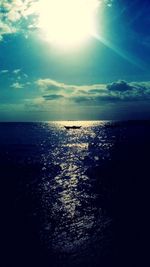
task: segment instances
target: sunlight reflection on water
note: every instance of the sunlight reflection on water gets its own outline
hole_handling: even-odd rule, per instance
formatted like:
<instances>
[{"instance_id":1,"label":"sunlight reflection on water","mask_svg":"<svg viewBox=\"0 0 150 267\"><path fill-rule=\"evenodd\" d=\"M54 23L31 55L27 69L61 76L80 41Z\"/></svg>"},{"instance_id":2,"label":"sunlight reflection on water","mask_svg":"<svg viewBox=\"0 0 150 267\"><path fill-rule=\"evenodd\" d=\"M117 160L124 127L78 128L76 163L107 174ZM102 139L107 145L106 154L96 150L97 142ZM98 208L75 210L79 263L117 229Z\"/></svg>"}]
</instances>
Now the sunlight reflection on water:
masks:
<instances>
[{"instance_id":1,"label":"sunlight reflection on water","mask_svg":"<svg viewBox=\"0 0 150 267\"><path fill-rule=\"evenodd\" d=\"M3 216L5 220L4 242L8 244L6 254L9 262L8 266L15 266L21 263L26 266L77 267L99 267L117 266L122 266L122 259L126 259L125 263L129 262L134 246L134 252L131 258L135 263L135 256L140 247L136 237L141 225L143 216L139 216L139 207L145 207L145 189L148 183L149 150L150 144L150 121L106 122L74 122L69 122L0 123L0 167L2 175L2 193L5 211ZM64 129L66 124L83 126L79 129Z\"/></svg>"},{"instance_id":2,"label":"sunlight reflection on water","mask_svg":"<svg viewBox=\"0 0 150 267\"><path fill-rule=\"evenodd\" d=\"M74 125L74 122L66 122L48 123L44 127L51 129L50 143L54 137L55 141L55 145L43 153L43 157L45 165L45 171L43 175L41 186L42 190L42 204L45 215L43 217L43 229L41 229L42 238L51 249L60 253L75 253L76 255L89 253L88 251L92 249L92 246L100 246L104 235L103 230L111 224L111 217L103 214L101 206L96 204L99 195L93 189L93 184L96 181L97 177L90 178L87 174L89 167L94 168L100 163L100 159L109 158L109 151L113 144L110 136L108 137L104 127L106 122L75 122L75 125L83 126L79 129L73 129L67 130L63 127L66 125ZM58 172L48 167L51 162L54 164L53 168L58 168Z\"/></svg>"}]
</instances>

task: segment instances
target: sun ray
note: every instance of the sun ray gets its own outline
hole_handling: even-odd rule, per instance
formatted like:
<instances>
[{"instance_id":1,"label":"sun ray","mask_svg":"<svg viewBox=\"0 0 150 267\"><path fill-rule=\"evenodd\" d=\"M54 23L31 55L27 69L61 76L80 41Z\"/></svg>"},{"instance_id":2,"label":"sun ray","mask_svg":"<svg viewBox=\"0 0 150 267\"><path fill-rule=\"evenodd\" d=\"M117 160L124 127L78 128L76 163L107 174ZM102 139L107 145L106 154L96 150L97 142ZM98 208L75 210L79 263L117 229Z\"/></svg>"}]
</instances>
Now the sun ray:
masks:
<instances>
[{"instance_id":1,"label":"sun ray","mask_svg":"<svg viewBox=\"0 0 150 267\"><path fill-rule=\"evenodd\" d=\"M104 45L120 56L122 58L134 65L138 67L143 70L145 70L145 68L143 64L143 62L140 62L136 59L138 58L133 58L133 56L129 54L125 51L124 51L120 48L115 45L111 42L109 41L105 38L96 33L93 34L93 35L95 38L96 39Z\"/></svg>"}]
</instances>

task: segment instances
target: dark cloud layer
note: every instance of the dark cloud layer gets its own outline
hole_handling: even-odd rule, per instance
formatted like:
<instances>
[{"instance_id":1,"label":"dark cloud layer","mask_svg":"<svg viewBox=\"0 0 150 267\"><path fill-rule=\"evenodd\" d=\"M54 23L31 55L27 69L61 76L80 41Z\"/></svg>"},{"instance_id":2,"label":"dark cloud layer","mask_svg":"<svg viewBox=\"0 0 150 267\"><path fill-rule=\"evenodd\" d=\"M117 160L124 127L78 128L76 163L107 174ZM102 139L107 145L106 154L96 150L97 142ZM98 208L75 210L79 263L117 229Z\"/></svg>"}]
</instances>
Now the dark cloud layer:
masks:
<instances>
[{"instance_id":1,"label":"dark cloud layer","mask_svg":"<svg viewBox=\"0 0 150 267\"><path fill-rule=\"evenodd\" d=\"M117 81L119 82L115 82L111 84L109 84L107 85L107 89L111 91L120 91L121 92L131 90L133 89L133 86L132 86L126 82L124 81Z\"/></svg>"},{"instance_id":2,"label":"dark cloud layer","mask_svg":"<svg viewBox=\"0 0 150 267\"><path fill-rule=\"evenodd\" d=\"M56 100L64 98L64 96L62 95L52 94L50 95L44 95L43 98L48 101L49 100Z\"/></svg>"}]
</instances>

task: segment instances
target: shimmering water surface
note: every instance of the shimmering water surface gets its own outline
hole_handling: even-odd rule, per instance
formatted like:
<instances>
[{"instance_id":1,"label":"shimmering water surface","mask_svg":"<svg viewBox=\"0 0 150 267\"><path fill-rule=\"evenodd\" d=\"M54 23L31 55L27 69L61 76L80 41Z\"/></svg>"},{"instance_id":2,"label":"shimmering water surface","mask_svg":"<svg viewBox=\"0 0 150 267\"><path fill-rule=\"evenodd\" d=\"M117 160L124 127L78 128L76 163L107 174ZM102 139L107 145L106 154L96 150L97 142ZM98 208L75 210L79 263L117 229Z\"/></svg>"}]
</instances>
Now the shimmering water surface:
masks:
<instances>
[{"instance_id":1,"label":"shimmering water surface","mask_svg":"<svg viewBox=\"0 0 150 267\"><path fill-rule=\"evenodd\" d=\"M136 171L135 166L140 158L140 164L145 164L146 156L141 154L149 144L150 124L145 122L115 123L103 121L87 122L80 121L74 122L66 122L24 123L0 123L0 157L1 173L4 185L3 189L4 197L4 213L6 233L4 239L6 255L10 255L10 258L5 257L5 266L53 266L71 267L78 266L123 266L122 257L126 242L126 231L129 235L133 223L137 215L136 210L138 203L137 193L139 189L137 185L139 181L134 179L133 172L139 174L140 170ZM80 129L65 130L64 125L82 125ZM128 181L131 189L135 189L134 197L137 203L132 202L131 191L127 185ZM129 244L127 251L127 256L131 253ZM130 217L131 225L129 226L127 217ZM130 211L130 205L135 210ZM131 243L135 240L131 236ZM140 154L137 158L137 150Z\"/></svg>"}]
</instances>

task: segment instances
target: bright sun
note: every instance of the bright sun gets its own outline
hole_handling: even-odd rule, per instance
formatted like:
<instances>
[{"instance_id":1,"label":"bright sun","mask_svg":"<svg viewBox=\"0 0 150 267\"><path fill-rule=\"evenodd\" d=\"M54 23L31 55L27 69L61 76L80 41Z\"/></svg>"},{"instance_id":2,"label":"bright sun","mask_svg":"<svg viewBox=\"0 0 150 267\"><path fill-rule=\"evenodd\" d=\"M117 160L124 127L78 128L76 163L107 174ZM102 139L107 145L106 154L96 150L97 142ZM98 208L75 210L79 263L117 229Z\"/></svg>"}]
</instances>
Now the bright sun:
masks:
<instances>
[{"instance_id":1,"label":"bright sun","mask_svg":"<svg viewBox=\"0 0 150 267\"><path fill-rule=\"evenodd\" d=\"M38 7L38 11L39 19L38 27L42 30L47 40L57 45L66 47L75 46L79 45L88 39L92 35L96 34L96 12L98 8L99 4L99 0L40 0Z\"/></svg>"}]
</instances>

